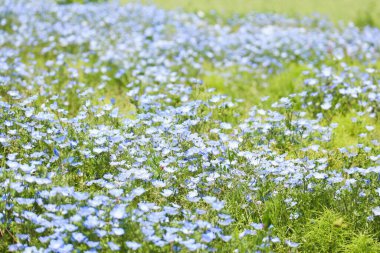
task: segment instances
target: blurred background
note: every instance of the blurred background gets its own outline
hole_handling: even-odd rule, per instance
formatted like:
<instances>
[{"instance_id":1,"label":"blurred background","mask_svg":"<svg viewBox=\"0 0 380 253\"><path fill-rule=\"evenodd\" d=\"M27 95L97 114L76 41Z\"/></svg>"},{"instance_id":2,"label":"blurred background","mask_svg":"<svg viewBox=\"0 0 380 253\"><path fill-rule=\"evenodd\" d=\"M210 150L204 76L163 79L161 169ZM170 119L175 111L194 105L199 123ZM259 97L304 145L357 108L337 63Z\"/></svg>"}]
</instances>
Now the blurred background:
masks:
<instances>
[{"instance_id":1,"label":"blurred background","mask_svg":"<svg viewBox=\"0 0 380 253\"><path fill-rule=\"evenodd\" d=\"M285 14L292 17L319 14L327 17L334 22L338 23L340 21L345 23L352 22L360 27L367 26L367 25L380 27L380 0L119 0L121 3L136 2L147 4L155 4L163 8L172 9L183 9L187 11L201 11L207 13L214 10L222 17L228 17L232 15L244 14L248 12L264 12ZM62 3L70 3L77 2L81 3L88 2L103 2L106 0L56 0Z\"/></svg>"},{"instance_id":2,"label":"blurred background","mask_svg":"<svg viewBox=\"0 0 380 253\"><path fill-rule=\"evenodd\" d=\"M157 0L150 0L148 1L141 1L145 3L154 3L165 8L182 8L189 11L196 11L201 10L206 12L211 10L215 10L219 13L226 16L237 14L242 14L253 11L260 12L265 12L285 14L291 16L298 16L311 15L317 13L327 17L336 23L340 21L347 22L351 21L360 26L380 26L380 0L231 0ZM127 2L127 0L122 1Z\"/></svg>"}]
</instances>

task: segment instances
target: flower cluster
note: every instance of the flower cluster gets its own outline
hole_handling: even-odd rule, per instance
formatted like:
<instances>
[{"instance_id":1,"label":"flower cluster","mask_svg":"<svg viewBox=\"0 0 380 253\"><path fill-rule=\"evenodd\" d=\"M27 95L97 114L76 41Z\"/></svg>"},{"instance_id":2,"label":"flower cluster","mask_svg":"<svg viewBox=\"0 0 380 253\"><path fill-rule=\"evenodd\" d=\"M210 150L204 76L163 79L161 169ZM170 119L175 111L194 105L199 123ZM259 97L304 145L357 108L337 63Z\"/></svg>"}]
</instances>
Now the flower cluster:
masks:
<instances>
[{"instance_id":1,"label":"flower cluster","mask_svg":"<svg viewBox=\"0 0 380 253\"><path fill-rule=\"evenodd\" d=\"M276 234L276 222L267 210L276 200L280 203L289 226L307 217L307 211L313 210L313 199L321 200L321 205L343 207L348 215L360 204L358 219L375 230L374 219L380 215L379 183L380 163L379 120L380 104L380 80L375 66L380 56L380 31L375 28L337 27L325 20L317 18L293 19L271 14L253 14L229 19L227 23L180 11L168 11L137 4L118 5L114 3L59 5L50 1L6 0L0 8L0 196L0 237L9 238L8 251L43 252L177 251L235 251L245 242L252 250L270 250L278 247L297 248L303 242L293 242L291 234ZM282 72L290 64L304 65L307 69L301 73L301 89L270 103L257 104L221 93L219 89L202 80L211 68L221 70L222 75L231 76L233 67L264 84L270 76ZM357 130L353 143L340 145L343 120L346 125ZM240 109L247 105L251 108L244 112Z\"/></svg>"}]
</instances>

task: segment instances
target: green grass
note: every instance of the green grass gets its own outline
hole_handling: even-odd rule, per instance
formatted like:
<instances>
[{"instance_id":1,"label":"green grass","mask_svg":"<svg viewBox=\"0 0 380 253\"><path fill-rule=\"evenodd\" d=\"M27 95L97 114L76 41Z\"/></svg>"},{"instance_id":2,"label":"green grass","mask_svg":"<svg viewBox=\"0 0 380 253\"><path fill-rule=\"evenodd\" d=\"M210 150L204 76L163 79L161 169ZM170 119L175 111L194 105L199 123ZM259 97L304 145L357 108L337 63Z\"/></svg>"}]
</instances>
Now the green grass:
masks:
<instances>
[{"instance_id":1,"label":"green grass","mask_svg":"<svg viewBox=\"0 0 380 253\"><path fill-rule=\"evenodd\" d=\"M169 9L176 9L180 8L189 11L200 11L208 12L214 9L224 17L236 14L245 14L251 12L272 12L294 16L311 15L317 13L327 17L335 22L342 21L347 22L352 21L359 26L368 25L380 25L380 2L373 0L363 0L359 1L355 0L237 0L233 1L225 0L210 0L206 1L182 0L143 0L144 3L154 3L161 7ZM121 0L124 2L129 2L132 0Z\"/></svg>"}]
</instances>

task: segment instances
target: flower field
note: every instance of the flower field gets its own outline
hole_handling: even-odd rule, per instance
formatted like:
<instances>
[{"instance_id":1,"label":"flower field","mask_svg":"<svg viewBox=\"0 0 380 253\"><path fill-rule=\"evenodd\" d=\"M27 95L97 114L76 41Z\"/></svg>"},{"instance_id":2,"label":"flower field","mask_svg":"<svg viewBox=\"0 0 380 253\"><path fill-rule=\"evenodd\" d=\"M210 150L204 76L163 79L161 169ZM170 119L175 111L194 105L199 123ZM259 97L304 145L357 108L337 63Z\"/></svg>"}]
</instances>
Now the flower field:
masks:
<instances>
[{"instance_id":1,"label":"flower field","mask_svg":"<svg viewBox=\"0 0 380 253\"><path fill-rule=\"evenodd\" d=\"M339 25L321 17L290 17L278 14L250 13L223 18L215 12L189 12L133 3L121 4L115 3L59 4L49 0L0 0L0 252L321 252L380 252L380 29L371 26L357 27L353 23Z\"/></svg>"}]
</instances>

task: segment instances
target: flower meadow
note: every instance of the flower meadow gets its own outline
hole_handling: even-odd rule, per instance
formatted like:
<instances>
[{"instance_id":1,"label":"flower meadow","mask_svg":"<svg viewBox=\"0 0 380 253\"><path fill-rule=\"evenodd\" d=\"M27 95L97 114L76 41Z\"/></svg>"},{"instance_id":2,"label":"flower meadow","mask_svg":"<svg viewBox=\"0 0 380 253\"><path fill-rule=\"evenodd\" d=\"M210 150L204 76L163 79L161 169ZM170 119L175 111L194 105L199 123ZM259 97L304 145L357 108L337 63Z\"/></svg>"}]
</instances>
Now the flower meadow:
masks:
<instances>
[{"instance_id":1,"label":"flower meadow","mask_svg":"<svg viewBox=\"0 0 380 253\"><path fill-rule=\"evenodd\" d=\"M179 10L164 10L154 6L132 3L121 5L117 3L58 4L47 0L2 0L0 8L0 252L366 252L380 252L380 72L380 30L372 27L358 28L351 24L337 25L321 17L290 18L276 14L254 13L221 18L216 13L189 13Z\"/></svg>"}]
</instances>

